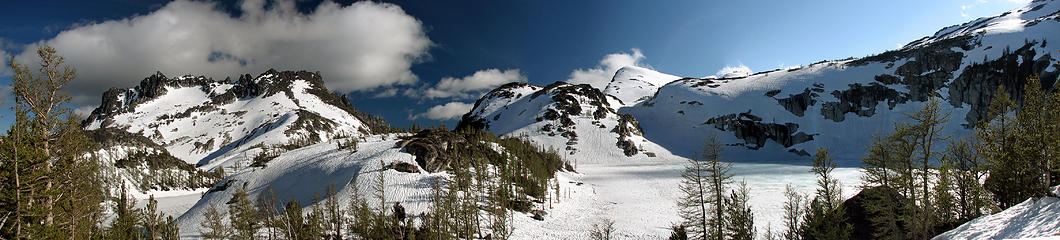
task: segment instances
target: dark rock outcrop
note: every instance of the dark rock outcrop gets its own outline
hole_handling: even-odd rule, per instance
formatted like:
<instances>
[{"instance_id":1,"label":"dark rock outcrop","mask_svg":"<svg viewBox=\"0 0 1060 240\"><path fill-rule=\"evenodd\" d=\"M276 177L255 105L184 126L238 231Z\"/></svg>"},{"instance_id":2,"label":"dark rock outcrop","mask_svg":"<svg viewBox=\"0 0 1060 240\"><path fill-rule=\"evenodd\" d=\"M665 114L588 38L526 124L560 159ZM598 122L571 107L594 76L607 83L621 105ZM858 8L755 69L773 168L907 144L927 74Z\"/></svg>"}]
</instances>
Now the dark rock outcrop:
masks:
<instances>
[{"instance_id":1,"label":"dark rock outcrop","mask_svg":"<svg viewBox=\"0 0 1060 240\"><path fill-rule=\"evenodd\" d=\"M907 102L908 98L905 94L883 85L873 82L866 86L858 83L850 84L849 89L841 91L835 90L831 94L840 100L837 102L827 102L823 103L821 113L824 118L838 122L845 120L845 113L854 113L859 116L866 117L873 116L876 112L877 105L881 102L887 102L889 109L893 109L897 104Z\"/></svg>"},{"instance_id":2,"label":"dark rock outcrop","mask_svg":"<svg viewBox=\"0 0 1060 240\"><path fill-rule=\"evenodd\" d=\"M948 85L950 104L954 106L970 105L971 109L965 117L966 127L971 127L978 123L980 119L985 119L988 113L988 107L999 86L1004 86L1017 101L1022 102L1023 88L1028 77L1039 74L1044 90L1049 91L1055 86L1060 71L1044 72L1051 64L1055 66L1055 61L1050 54L1038 56L1034 48L1038 42L1032 41L1015 50L1006 49L998 59L981 63L974 63L963 69L962 73Z\"/></svg>"},{"instance_id":3,"label":"dark rock outcrop","mask_svg":"<svg viewBox=\"0 0 1060 240\"><path fill-rule=\"evenodd\" d=\"M415 156L415 160L420 167L428 172L439 172L448 170L451 162L458 160L456 156L451 155L456 146L466 144L466 139L462 136L453 132L428 129L409 137L398 144L407 152Z\"/></svg>"},{"instance_id":4,"label":"dark rock outcrop","mask_svg":"<svg viewBox=\"0 0 1060 240\"><path fill-rule=\"evenodd\" d=\"M796 94L791 94L786 98L774 98L780 105L790 112L798 116L802 117L809 106L814 106L817 102L815 98L819 97L819 93L824 90L816 87L812 90L808 87L802 93ZM775 92L771 92L767 93L767 96L772 97L779 93L779 91Z\"/></svg>"},{"instance_id":5,"label":"dark rock outcrop","mask_svg":"<svg viewBox=\"0 0 1060 240\"><path fill-rule=\"evenodd\" d=\"M732 132L738 138L744 140L744 143L738 144L751 149L758 149L764 146L769 139L785 147L790 147L796 144L813 140L813 134L807 134L803 132L798 132L799 124L791 123L786 123L782 124L774 123L763 123L761 118L751 114L750 109L748 112L736 114L729 114L711 118L702 124L707 125L712 125L719 130Z\"/></svg>"}]
</instances>

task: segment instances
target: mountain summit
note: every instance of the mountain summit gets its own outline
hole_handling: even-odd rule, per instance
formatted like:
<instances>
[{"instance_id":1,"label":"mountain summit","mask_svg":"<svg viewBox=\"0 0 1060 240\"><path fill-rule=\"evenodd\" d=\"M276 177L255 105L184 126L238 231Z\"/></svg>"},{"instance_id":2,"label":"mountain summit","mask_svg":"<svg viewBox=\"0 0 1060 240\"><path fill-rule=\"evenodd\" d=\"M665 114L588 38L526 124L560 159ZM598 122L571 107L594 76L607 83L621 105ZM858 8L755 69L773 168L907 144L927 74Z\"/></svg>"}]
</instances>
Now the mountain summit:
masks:
<instances>
[{"instance_id":1,"label":"mountain summit","mask_svg":"<svg viewBox=\"0 0 1060 240\"><path fill-rule=\"evenodd\" d=\"M271 146L303 146L341 136L362 136L389 127L382 120L357 111L344 96L328 91L318 73L270 70L255 77L247 74L234 81L228 79L219 81L200 76L185 76L170 78L160 73L144 78L137 87L111 89L103 94L102 103L82 124L85 129L115 128L143 136L163 146L174 156L205 169L211 169L219 166L248 165L249 158Z\"/></svg>"}]
</instances>

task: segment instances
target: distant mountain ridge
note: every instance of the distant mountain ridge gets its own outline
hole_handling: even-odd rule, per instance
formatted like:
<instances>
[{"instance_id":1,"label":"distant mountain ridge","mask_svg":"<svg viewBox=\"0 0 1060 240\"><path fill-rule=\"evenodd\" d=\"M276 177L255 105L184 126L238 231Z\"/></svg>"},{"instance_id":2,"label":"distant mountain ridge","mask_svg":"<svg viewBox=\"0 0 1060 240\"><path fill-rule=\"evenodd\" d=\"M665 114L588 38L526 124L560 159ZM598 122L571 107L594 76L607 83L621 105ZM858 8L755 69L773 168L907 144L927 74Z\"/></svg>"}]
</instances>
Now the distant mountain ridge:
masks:
<instances>
[{"instance_id":1,"label":"distant mountain ridge","mask_svg":"<svg viewBox=\"0 0 1060 240\"><path fill-rule=\"evenodd\" d=\"M694 158L706 136L717 134L730 147L726 154L728 159L740 161L791 161L802 158L819 147L829 148L843 164L858 164L874 134L884 134L891 130L895 121L906 121L904 114L919 108L931 98L941 99L953 118L945 127L946 134L961 136L970 134L970 128L986 116L986 108L998 86L1005 86L1014 97L1022 98L1022 88L1029 76L1039 75L1046 89L1055 89L1058 75L1055 56L1060 48L1047 40L1060 35L1060 5L1053 1L1038 0L1013 11L942 29L933 35L914 41L899 49L867 57L821 62L806 66L755 73L745 77L719 78L681 78L639 67L621 68L606 89L585 89L583 96L605 95L597 98L621 100L599 108L626 115L641 128L644 139L638 144L657 145L677 155ZM518 95L527 95L540 88L523 86L518 92L511 86L502 86L479 100L474 109L465 116L462 123L485 122L476 126L501 134L528 134L542 143L551 142L554 147L564 147L549 139L549 131L526 119L543 118L553 115L548 111L527 111ZM548 102L534 101L537 106L564 104L565 98ZM575 98L583 105L589 104L589 98ZM521 119L504 117L523 114ZM599 134L610 134L605 131L595 131ZM590 137L579 133L580 138Z\"/></svg>"}]
</instances>

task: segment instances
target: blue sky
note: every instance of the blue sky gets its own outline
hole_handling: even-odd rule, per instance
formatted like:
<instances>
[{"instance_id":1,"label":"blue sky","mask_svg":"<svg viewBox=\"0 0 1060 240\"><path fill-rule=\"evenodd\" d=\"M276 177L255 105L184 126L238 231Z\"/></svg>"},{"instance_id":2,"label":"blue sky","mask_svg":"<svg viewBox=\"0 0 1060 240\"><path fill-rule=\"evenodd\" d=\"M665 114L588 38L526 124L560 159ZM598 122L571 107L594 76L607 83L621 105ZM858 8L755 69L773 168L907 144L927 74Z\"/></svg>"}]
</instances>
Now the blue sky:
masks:
<instances>
[{"instance_id":1,"label":"blue sky","mask_svg":"<svg viewBox=\"0 0 1060 240\"><path fill-rule=\"evenodd\" d=\"M330 74L325 62L317 65L270 60L270 54L300 54L280 49L265 49L279 43L266 41L256 55L254 41L227 35L271 35L239 29L240 24L256 24L252 21L232 21L231 29L191 29L217 33L220 40L250 41L245 47L237 44L231 52L210 42L188 45L222 49L209 54L262 63L255 66L215 67L208 65L157 65L170 75L207 74L221 79L235 68L257 76L263 67L298 67L325 72L325 78L343 78L329 82L329 87L343 89L361 110L382 116L396 126L407 126L413 122L429 125L443 123L452 127L458 120L426 114L434 106L472 104L480 94L498 83L481 83L492 78L525 81L540 85L567 80L576 69L603 68L600 61L610 54L633 55L636 48L644 56L632 63L674 75L696 77L712 75L723 67L745 65L754 72L833 59L865 56L895 48L948 26L1007 11L1025 5L1025 1L988 0L896 1L749 1L390 1L401 9L394 14L392 4L361 4L363 11L348 11L350 3L341 2L333 6L320 8L320 1L298 1L288 13L272 11L275 15L302 16L323 26L348 26L329 22L331 18L312 16L322 9L337 10L336 16L383 14L378 27L353 25L345 36L364 44L344 44L344 39L313 39L322 46L335 46L335 52L378 56L365 53L380 44L388 47L388 71ZM164 1L4 1L0 5L6 11L0 18L0 50L20 56L28 44L50 41L61 46L78 46L68 39L93 27L109 26L120 30L103 31L104 36L135 46L166 49L169 43L184 46L189 43L159 41L139 34L156 34L155 39L173 39L166 34L119 27L149 25L128 19L161 16L160 12L195 15L195 11L221 13L233 19L252 14L238 2L229 1L212 4L175 4ZM129 87L156 70L150 65L138 68L120 60L93 59L93 51L67 47L68 59L87 63L75 66L83 73L82 86L105 86L101 87L74 87L76 108L91 109L106 87ZM164 59L166 52L130 51L128 59ZM283 8L284 3L265 3L261 8L267 11ZM428 89L448 93L425 98ZM338 57L334 61L365 62L355 58ZM6 100L2 114L10 116L10 100ZM0 76L0 84L9 85L10 76ZM314 56L283 56L293 59L308 59ZM0 123L5 129L11 120L7 117ZM195 8L200 5L210 5L213 9ZM210 23L197 28L213 28ZM408 43L392 47L392 42Z\"/></svg>"}]
</instances>

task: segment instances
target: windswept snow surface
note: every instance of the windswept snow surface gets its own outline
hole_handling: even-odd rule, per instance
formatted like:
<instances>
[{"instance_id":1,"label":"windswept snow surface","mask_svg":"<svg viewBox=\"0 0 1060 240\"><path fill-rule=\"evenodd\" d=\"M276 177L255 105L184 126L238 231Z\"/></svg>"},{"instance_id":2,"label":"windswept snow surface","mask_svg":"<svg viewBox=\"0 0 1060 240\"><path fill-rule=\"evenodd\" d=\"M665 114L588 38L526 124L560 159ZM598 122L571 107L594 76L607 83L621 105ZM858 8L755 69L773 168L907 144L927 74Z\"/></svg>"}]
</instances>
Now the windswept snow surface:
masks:
<instances>
[{"instance_id":1,"label":"windswept snow surface","mask_svg":"<svg viewBox=\"0 0 1060 240\"><path fill-rule=\"evenodd\" d=\"M632 66L628 66L617 70L612 80L603 91L604 94L612 95L622 101L623 105L633 105L651 97L659 88L668 83L680 79L680 77L659 72L654 70L641 67Z\"/></svg>"},{"instance_id":2,"label":"windswept snow surface","mask_svg":"<svg viewBox=\"0 0 1060 240\"><path fill-rule=\"evenodd\" d=\"M358 152L337 149L337 141L319 143L284 153L272 160L263 168L251 167L234 174L214 187L225 185L225 181L232 182L225 190L205 193L202 198L176 220L185 237L198 237L201 229L200 223L204 220L203 214L211 204L224 211L233 193L240 187L244 187L255 201L258 195L270 189L275 192L277 199L281 204L294 199L306 207L314 207L319 203L313 201L316 196L323 198L329 185L335 185L338 199L343 199L343 207L347 206L346 200L351 199L354 193L364 197L372 195L371 189L380 173L384 175L386 186L386 201L390 204L400 201L410 215L426 212L429 200L431 182L447 174L405 173L392 170L381 171L382 167L389 163L402 162L415 164L413 156L396 147L397 139L384 136L373 136L358 144ZM372 207L377 206L376 202L368 201Z\"/></svg>"},{"instance_id":3,"label":"windswept snow surface","mask_svg":"<svg viewBox=\"0 0 1060 240\"><path fill-rule=\"evenodd\" d=\"M675 203L682 193L677 189L686 159L671 155L652 158L641 155L628 159L624 156L606 161L577 165L576 172L561 172L557 174L560 185L558 200L543 204L547 214L543 221L534 220L530 214L515 213L513 239L585 239L595 224L607 219L614 220L619 239L660 239L668 236L670 224L680 222ZM319 205L312 198L318 193L322 195L330 183L337 187L339 199L350 199L355 192L363 196L371 196L371 187L378 177L380 166L394 162L415 163L413 156L396 147L398 140L387 136L372 136L359 144L359 151L354 153L337 149L335 143L324 142L281 154L264 168L248 168L226 179L233 182L226 190L207 193L192 206L181 205L169 199L194 199L199 195L182 195L159 198L163 211L168 213L185 208L189 209L176 220L182 230L181 237L199 238L204 210L212 203L223 211L237 187L244 186L254 199L265 190L271 188L281 203L294 199L311 208ZM759 232L763 232L766 226L771 226L778 232L782 226L781 205L785 199L783 193L786 185L790 184L804 194L812 194L815 187L815 179L809 167L783 164L735 163L732 172L735 181L745 181L751 190L751 202ZM406 173L388 170L383 173L387 183L387 203L401 202L409 214L415 216L428 210L430 195L430 183L449 176L445 173ZM856 193L860 172L853 168L837 168L834 173L842 181L845 196L849 197ZM357 181L357 188L351 188L350 180ZM556 194L556 189L550 188L550 196Z\"/></svg>"},{"instance_id":4,"label":"windswept snow surface","mask_svg":"<svg viewBox=\"0 0 1060 240\"><path fill-rule=\"evenodd\" d=\"M577 174L562 174L564 182L584 183L580 186L571 183L561 187L561 198L543 222L530 219L517 219L514 239L587 239L592 226L606 219L614 220L618 239L664 239L669 237L671 225L681 222L675 202L682 194L678 188L686 159L631 160L625 163L591 164L579 166ZM783 231L782 205L785 200L785 186L790 184L803 194L813 194L816 178L809 172L811 167L781 164L735 163L731 171L735 181L745 181L750 190L752 209L759 234L763 234L768 225L776 231ZM837 168L833 173L842 182L844 197L848 198L856 194L861 173L855 168Z\"/></svg>"},{"instance_id":5,"label":"windswept snow surface","mask_svg":"<svg viewBox=\"0 0 1060 240\"><path fill-rule=\"evenodd\" d=\"M932 239L937 240L962 239L1060 239L1060 198L1052 197L1043 197L1038 199L1030 199L995 214L980 217L970 221L953 230L948 231ZM1060 195L1060 187L1052 187L1053 195Z\"/></svg>"}]
</instances>

